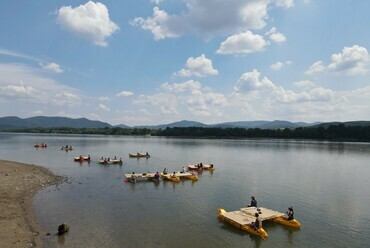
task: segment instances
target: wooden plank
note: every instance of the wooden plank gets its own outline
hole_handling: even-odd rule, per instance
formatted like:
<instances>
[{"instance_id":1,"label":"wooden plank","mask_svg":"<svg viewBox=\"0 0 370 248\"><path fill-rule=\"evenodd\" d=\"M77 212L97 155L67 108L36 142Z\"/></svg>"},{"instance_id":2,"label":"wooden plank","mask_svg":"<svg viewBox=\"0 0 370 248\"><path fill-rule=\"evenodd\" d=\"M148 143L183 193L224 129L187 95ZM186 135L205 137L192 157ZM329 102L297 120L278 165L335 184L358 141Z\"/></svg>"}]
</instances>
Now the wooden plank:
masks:
<instances>
[{"instance_id":1,"label":"wooden plank","mask_svg":"<svg viewBox=\"0 0 370 248\"><path fill-rule=\"evenodd\" d=\"M257 207L248 207L246 208L242 208L240 209L241 211L242 212L253 217L254 217L257 212L259 213L259 216L262 221L267 220L273 219L277 217L284 216L284 213L279 212L269 209L261 207L255 208Z\"/></svg>"},{"instance_id":2,"label":"wooden plank","mask_svg":"<svg viewBox=\"0 0 370 248\"><path fill-rule=\"evenodd\" d=\"M256 220L255 219L255 218L250 215L246 214L241 211L235 211L231 212L227 212L222 215L223 217L232 221L242 226L245 225L249 225Z\"/></svg>"}]
</instances>

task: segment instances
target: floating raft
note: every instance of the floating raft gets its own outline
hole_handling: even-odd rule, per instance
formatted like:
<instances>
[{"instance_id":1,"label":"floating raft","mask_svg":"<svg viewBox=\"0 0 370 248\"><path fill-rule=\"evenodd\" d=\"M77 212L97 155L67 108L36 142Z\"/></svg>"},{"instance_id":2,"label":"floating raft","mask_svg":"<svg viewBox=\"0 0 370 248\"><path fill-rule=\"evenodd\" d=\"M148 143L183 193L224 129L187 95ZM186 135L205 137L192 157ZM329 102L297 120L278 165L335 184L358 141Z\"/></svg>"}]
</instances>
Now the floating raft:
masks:
<instances>
[{"instance_id":1,"label":"floating raft","mask_svg":"<svg viewBox=\"0 0 370 248\"><path fill-rule=\"evenodd\" d=\"M154 176L157 173L144 173L140 174L125 174L125 177L128 181L132 183L136 183L137 180L142 180L144 179L152 181L159 181L159 178Z\"/></svg>"},{"instance_id":2,"label":"floating raft","mask_svg":"<svg viewBox=\"0 0 370 248\"><path fill-rule=\"evenodd\" d=\"M263 228L257 230L251 227L252 222L256 220L255 213L258 213L261 221L265 221L268 220L282 224L287 226L299 228L300 224L296 219L291 220L287 220L284 216L285 214L280 212L265 208L261 207L260 208L254 207L246 207L236 211L231 212L227 212L223 209L218 209L218 215L220 219L227 222L236 227L263 238L269 237Z\"/></svg>"},{"instance_id":3,"label":"floating raft","mask_svg":"<svg viewBox=\"0 0 370 248\"><path fill-rule=\"evenodd\" d=\"M190 179L194 181L198 180L198 177L195 175L191 173L187 172L176 172L174 173L169 173L165 174L161 173L161 177L164 179L176 182L180 181L181 177L182 178Z\"/></svg>"}]
</instances>

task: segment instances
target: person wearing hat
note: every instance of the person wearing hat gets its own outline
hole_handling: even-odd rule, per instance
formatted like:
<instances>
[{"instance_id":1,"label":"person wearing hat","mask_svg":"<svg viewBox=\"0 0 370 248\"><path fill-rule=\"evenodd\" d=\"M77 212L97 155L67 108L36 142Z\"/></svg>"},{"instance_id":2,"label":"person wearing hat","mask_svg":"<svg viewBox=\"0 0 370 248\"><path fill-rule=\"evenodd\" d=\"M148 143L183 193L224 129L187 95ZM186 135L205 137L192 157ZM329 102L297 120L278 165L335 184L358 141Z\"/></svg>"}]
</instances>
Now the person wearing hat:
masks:
<instances>
[{"instance_id":1,"label":"person wearing hat","mask_svg":"<svg viewBox=\"0 0 370 248\"><path fill-rule=\"evenodd\" d=\"M260 228L262 228L262 222L259 217L259 214L257 213L255 213L255 218L256 216L255 222L253 222L251 223L251 227L252 227L257 230Z\"/></svg>"},{"instance_id":2,"label":"person wearing hat","mask_svg":"<svg viewBox=\"0 0 370 248\"><path fill-rule=\"evenodd\" d=\"M289 207L287 212L286 213L285 218L289 220L293 220L294 218L294 212L293 207Z\"/></svg>"},{"instance_id":3,"label":"person wearing hat","mask_svg":"<svg viewBox=\"0 0 370 248\"><path fill-rule=\"evenodd\" d=\"M247 206L250 207L257 207L257 202L254 196L251 196L251 204Z\"/></svg>"}]
</instances>

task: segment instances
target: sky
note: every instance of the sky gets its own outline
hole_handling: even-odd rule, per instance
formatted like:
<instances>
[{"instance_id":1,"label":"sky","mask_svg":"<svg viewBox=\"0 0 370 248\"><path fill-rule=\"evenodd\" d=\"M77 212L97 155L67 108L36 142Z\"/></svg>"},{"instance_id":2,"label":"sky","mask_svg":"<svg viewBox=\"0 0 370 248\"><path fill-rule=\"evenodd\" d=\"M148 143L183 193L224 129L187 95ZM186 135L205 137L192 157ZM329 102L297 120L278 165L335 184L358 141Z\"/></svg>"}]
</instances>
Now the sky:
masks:
<instances>
[{"instance_id":1,"label":"sky","mask_svg":"<svg viewBox=\"0 0 370 248\"><path fill-rule=\"evenodd\" d=\"M164 124L184 120L189 120L212 124L235 121L274 120L285 120L295 122L316 122L370 120L370 62L368 50L370 46L370 0L224 0L148 0L100 1L1 0L0 5L0 117L13 116L24 118L35 116L60 116L104 121L113 125L122 124L131 126Z\"/></svg>"}]
</instances>

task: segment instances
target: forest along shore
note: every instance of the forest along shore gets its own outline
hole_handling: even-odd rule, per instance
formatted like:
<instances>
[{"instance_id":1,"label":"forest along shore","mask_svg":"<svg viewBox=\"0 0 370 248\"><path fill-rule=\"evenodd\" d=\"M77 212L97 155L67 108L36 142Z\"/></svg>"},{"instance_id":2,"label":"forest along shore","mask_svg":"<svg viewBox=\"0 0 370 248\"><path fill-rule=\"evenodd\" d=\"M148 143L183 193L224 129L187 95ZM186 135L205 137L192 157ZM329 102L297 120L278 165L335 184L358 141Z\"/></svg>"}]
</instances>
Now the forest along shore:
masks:
<instances>
[{"instance_id":1,"label":"forest along shore","mask_svg":"<svg viewBox=\"0 0 370 248\"><path fill-rule=\"evenodd\" d=\"M40 235L44 235L42 232L41 227L37 224L35 219L32 201L33 197L37 191L43 188L57 183L62 182L63 178L55 175L48 170L39 166L31 165L8 161L0 160L0 237L1 247L42 247L42 243Z\"/></svg>"}]
</instances>

